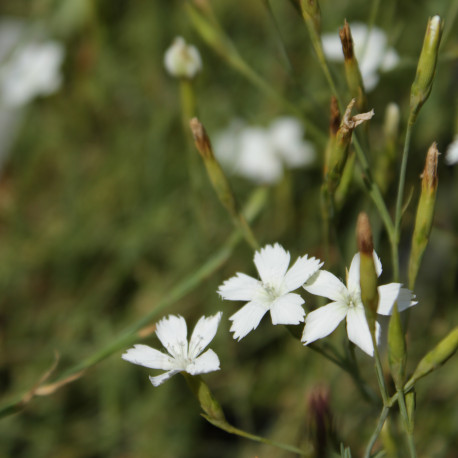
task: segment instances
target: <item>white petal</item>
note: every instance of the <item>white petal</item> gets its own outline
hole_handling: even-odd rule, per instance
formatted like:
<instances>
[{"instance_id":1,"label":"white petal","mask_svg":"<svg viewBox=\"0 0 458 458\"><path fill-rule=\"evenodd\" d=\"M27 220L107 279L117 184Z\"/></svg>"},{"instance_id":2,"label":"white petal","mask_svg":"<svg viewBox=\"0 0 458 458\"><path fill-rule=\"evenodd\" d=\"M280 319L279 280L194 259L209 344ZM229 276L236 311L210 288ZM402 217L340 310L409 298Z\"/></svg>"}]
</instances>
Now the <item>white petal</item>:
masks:
<instances>
[{"instance_id":1,"label":"white petal","mask_svg":"<svg viewBox=\"0 0 458 458\"><path fill-rule=\"evenodd\" d=\"M306 345L318 339L325 337L333 332L341 321L345 318L348 308L341 303L333 302L317 309L307 314L304 331L301 340Z\"/></svg>"},{"instance_id":2,"label":"white petal","mask_svg":"<svg viewBox=\"0 0 458 458\"><path fill-rule=\"evenodd\" d=\"M298 294L290 293L276 299L271 306L270 311L273 325L280 324L298 324L304 321L305 312L302 306L304 300Z\"/></svg>"},{"instance_id":3,"label":"white petal","mask_svg":"<svg viewBox=\"0 0 458 458\"><path fill-rule=\"evenodd\" d=\"M262 282L271 286L275 286L281 283L288 268L290 260L290 254L280 245L277 242L274 246L270 245L267 245L259 251L256 251L254 258L254 262L256 266Z\"/></svg>"},{"instance_id":4,"label":"white petal","mask_svg":"<svg viewBox=\"0 0 458 458\"><path fill-rule=\"evenodd\" d=\"M284 292L289 292L295 290L301 286L314 274L318 271L323 264L320 260L313 258L307 258L307 256L303 256L298 258L294 265L289 269L284 278L283 284L284 288Z\"/></svg>"},{"instance_id":5,"label":"white petal","mask_svg":"<svg viewBox=\"0 0 458 458\"><path fill-rule=\"evenodd\" d=\"M260 282L252 277L238 272L235 276L227 280L219 287L218 292L223 299L230 300L241 300L248 301L252 300L261 287Z\"/></svg>"},{"instance_id":6,"label":"white petal","mask_svg":"<svg viewBox=\"0 0 458 458\"><path fill-rule=\"evenodd\" d=\"M347 283L349 289L356 289L354 288L360 289L360 254L358 251L354 256L352 260L348 274L348 279ZM373 256L375 268L376 273L378 277L382 274L382 265L380 260L374 249Z\"/></svg>"},{"instance_id":7,"label":"white petal","mask_svg":"<svg viewBox=\"0 0 458 458\"><path fill-rule=\"evenodd\" d=\"M233 323L229 332L234 332L234 339L240 340L257 327L260 321L267 311L267 308L262 304L254 301L248 303L229 318Z\"/></svg>"},{"instance_id":8,"label":"white petal","mask_svg":"<svg viewBox=\"0 0 458 458\"><path fill-rule=\"evenodd\" d=\"M303 286L305 290L312 294L328 298L334 301L339 301L348 294L346 286L335 276L331 273L325 270L320 270L310 278Z\"/></svg>"},{"instance_id":9,"label":"white petal","mask_svg":"<svg viewBox=\"0 0 458 458\"><path fill-rule=\"evenodd\" d=\"M220 362L218 357L213 350L209 349L203 354L187 366L186 370L189 374L193 375L215 371L220 369Z\"/></svg>"},{"instance_id":10,"label":"white petal","mask_svg":"<svg viewBox=\"0 0 458 458\"><path fill-rule=\"evenodd\" d=\"M200 318L195 327L190 340L189 346L188 357L193 360L196 358L211 341L214 337L217 331L218 326L223 312L218 312L217 314L208 318L204 316Z\"/></svg>"},{"instance_id":11,"label":"white petal","mask_svg":"<svg viewBox=\"0 0 458 458\"><path fill-rule=\"evenodd\" d=\"M262 128L247 127L242 130L239 137L239 153L237 163L234 172L258 183L275 183L280 179L283 173L283 166L273 147L270 143L270 139L267 130Z\"/></svg>"},{"instance_id":12,"label":"white petal","mask_svg":"<svg viewBox=\"0 0 458 458\"><path fill-rule=\"evenodd\" d=\"M270 124L269 131L271 141L278 155L282 157L287 166L292 168L299 167L312 163L315 157L315 152L312 144L303 140L304 132L303 124L295 117L279 117Z\"/></svg>"},{"instance_id":13,"label":"white petal","mask_svg":"<svg viewBox=\"0 0 458 458\"><path fill-rule=\"evenodd\" d=\"M128 350L122 355L122 359L135 364L154 369L170 370L176 368L175 361L167 355L157 350L146 345L138 344Z\"/></svg>"},{"instance_id":14,"label":"white petal","mask_svg":"<svg viewBox=\"0 0 458 458\"><path fill-rule=\"evenodd\" d=\"M382 285L378 287L379 298L379 302L377 312L382 315L391 315L394 303L395 303L399 295L401 287L401 283L391 283L386 285Z\"/></svg>"},{"instance_id":15,"label":"white petal","mask_svg":"<svg viewBox=\"0 0 458 458\"><path fill-rule=\"evenodd\" d=\"M336 61L343 61L344 59L341 42L338 33L328 33L322 35L322 42L323 50L326 56L329 60Z\"/></svg>"},{"instance_id":16,"label":"white petal","mask_svg":"<svg viewBox=\"0 0 458 458\"><path fill-rule=\"evenodd\" d=\"M418 303L419 302L411 300L413 296L410 290L401 287L401 283L391 283L386 285L382 285L378 287L379 297L379 303L377 313L384 315L391 315L394 304L397 300L398 310L401 312Z\"/></svg>"},{"instance_id":17,"label":"white petal","mask_svg":"<svg viewBox=\"0 0 458 458\"><path fill-rule=\"evenodd\" d=\"M156 335L167 350L173 357L177 357L179 358L187 356L187 330L186 323L183 317L179 316L169 315L168 317L161 320L157 323Z\"/></svg>"},{"instance_id":18,"label":"white petal","mask_svg":"<svg viewBox=\"0 0 458 458\"><path fill-rule=\"evenodd\" d=\"M455 134L454 139L448 146L446 152L445 159L445 163L448 165L453 165L457 163L458 163L458 134Z\"/></svg>"},{"instance_id":19,"label":"white petal","mask_svg":"<svg viewBox=\"0 0 458 458\"><path fill-rule=\"evenodd\" d=\"M397 302L398 306L398 310L401 312L417 304L419 302L414 300L412 300L416 298L409 289L405 288L401 288L399 294Z\"/></svg>"},{"instance_id":20,"label":"white petal","mask_svg":"<svg viewBox=\"0 0 458 458\"><path fill-rule=\"evenodd\" d=\"M172 370L174 371L169 371L162 374L158 376L149 376L149 378L152 384L156 387L163 383L163 382L167 380L180 371L178 371Z\"/></svg>"},{"instance_id":21,"label":"white petal","mask_svg":"<svg viewBox=\"0 0 458 458\"><path fill-rule=\"evenodd\" d=\"M372 339L365 314L364 307L361 305L356 307L352 307L347 314L347 331L349 339L352 342L360 348L366 353L372 357L374 352Z\"/></svg>"},{"instance_id":22,"label":"white petal","mask_svg":"<svg viewBox=\"0 0 458 458\"><path fill-rule=\"evenodd\" d=\"M395 48L388 48L386 51L381 64L381 70L385 71L389 71L395 68L398 64L400 60L400 58L398 54L394 49Z\"/></svg>"}]
</instances>

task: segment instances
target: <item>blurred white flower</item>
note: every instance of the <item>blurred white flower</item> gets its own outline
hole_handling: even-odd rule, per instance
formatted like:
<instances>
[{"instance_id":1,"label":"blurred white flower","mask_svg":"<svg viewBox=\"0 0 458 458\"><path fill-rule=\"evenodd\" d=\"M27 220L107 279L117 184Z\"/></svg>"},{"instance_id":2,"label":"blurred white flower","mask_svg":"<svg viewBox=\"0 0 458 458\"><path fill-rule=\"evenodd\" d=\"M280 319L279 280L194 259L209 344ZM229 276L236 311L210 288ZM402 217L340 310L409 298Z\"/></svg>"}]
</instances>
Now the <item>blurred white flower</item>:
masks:
<instances>
[{"instance_id":1,"label":"blurred white flower","mask_svg":"<svg viewBox=\"0 0 458 458\"><path fill-rule=\"evenodd\" d=\"M193 78L202 68L202 61L198 50L195 46L186 44L185 40L181 37L176 37L170 47L166 51L164 57L164 65L169 74L178 78Z\"/></svg>"},{"instance_id":2,"label":"blurred white flower","mask_svg":"<svg viewBox=\"0 0 458 458\"><path fill-rule=\"evenodd\" d=\"M148 378L155 387L179 372L183 371L193 375L215 371L220 369L220 360L214 351L210 349L201 355L203 351L215 336L223 312L218 312L217 314L208 318L204 316L200 318L195 327L188 345L186 323L183 317L170 315L157 323L156 335L167 350L169 355L148 346L140 344L135 345L123 354L122 358L129 362L153 369L159 369L168 371L158 376Z\"/></svg>"},{"instance_id":3,"label":"blurred white flower","mask_svg":"<svg viewBox=\"0 0 458 458\"><path fill-rule=\"evenodd\" d=\"M304 320L305 313L302 307L304 301L300 295L291 292L302 286L323 264L315 258L299 257L293 266L288 270L290 259L290 253L284 250L277 242L274 246L268 245L255 253L254 262L258 271L261 281L247 275L240 273L224 282L217 291L223 299L237 301L250 301L230 318L233 323L230 331L234 333L234 339L240 340L257 327L263 316L269 311L273 324L298 324Z\"/></svg>"},{"instance_id":4,"label":"blurred white flower","mask_svg":"<svg viewBox=\"0 0 458 458\"><path fill-rule=\"evenodd\" d=\"M283 175L284 166L291 168L299 168L313 163L315 156L315 151L312 144L303 139L304 129L299 120L291 117L281 117L274 120L268 128L254 127L247 126L240 120L233 121L226 130L215 137L214 148L216 156L226 170L261 184L272 184L278 182Z\"/></svg>"},{"instance_id":5,"label":"blurred white flower","mask_svg":"<svg viewBox=\"0 0 458 458\"><path fill-rule=\"evenodd\" d=\"M36 41L27 36L22 40L22 33L27 34L26 27L14 21L8 21L0 24L0 41L4 40L0 49L0 103L5 106L10 107L24 106L38 95L48 95L57 91L61 84L62 80L60 68L64 55L64 49L60 43L53 41Z\"/></svg>"},{"instance_id":6,"label":"blurred white flower","mask_svg":"<svg viewBox=\"0 0 458 458\"><path fill-rule=\"evenodd\" d=\"M458 134L455 134L454 139L448 146L446 150L445 161L447 165L453 165L458 163Z\"/></svg>"},{"instance_id":7,"label":"blurred white flower","mask_svg":"<svg viewBox=\"0 0 458 458\"><path fill-rule=\"evenodd\" d=\"M34 98L39 95L48 95L57 90L61 83L60 67L64 54L63 48L59 43L52 41L41 41L37 38L39 33L34 24L29 24L20 20L9 18L0 20L0 169L13 142L20 125L22 108Z\"/></svg>"},{"instance_id":8,"label":"blurred white flower","mask_svg":"<svg viewBox=\"0 0 458 458\"><path fill-rule=\"evenodd\" d=\"M361 299L360 280L360 256L358 252L353 258L350 268L347 274L347 286L331 273L321 269L303 286L305 290L312 294L328 298L334 301L307 314L302 338L302 342L306 345L331 334L342 320L346 319L348 336L351 341L369 355L373 356L373 344L365 314L364 306ZM397 302L398 310L402 311L418 303L412 300L413 294L399 283L392 283L378 287L379 301L377 313L383 315L391 315L395 301ZM381 263L374 250L373 254L377 275L380 276L382 269ZM377 322L377 342L379 338L380 327Z\"/></svg>"},{"instance_id":9,"label":"blurred white flower","mask_svg":"<svg viewBox=\"0 0 458 458\"><path fill-rule=\"evenodd\" d=\"M354 52L359 65L365 88L368 91L374 89L379 80L378 71L388 71L396 67L400 59L394 48L387 46L387 38L385 33L380 29L376 27L369 28L364 23L349 23L351 29L354 45ZM343 61L344 57L340 38L338 33L322 34L323 50L328 59L335 61Z\"/></svg>"}]
</instances>

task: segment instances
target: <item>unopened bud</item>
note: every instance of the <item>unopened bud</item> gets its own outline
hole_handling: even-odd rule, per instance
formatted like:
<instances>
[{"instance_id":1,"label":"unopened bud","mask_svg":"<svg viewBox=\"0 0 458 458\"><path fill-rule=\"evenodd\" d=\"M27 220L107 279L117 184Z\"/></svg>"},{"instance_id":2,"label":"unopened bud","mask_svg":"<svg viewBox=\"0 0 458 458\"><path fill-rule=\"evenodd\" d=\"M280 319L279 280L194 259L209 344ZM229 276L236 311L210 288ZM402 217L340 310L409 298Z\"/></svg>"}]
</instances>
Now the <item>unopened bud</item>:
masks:
<instances>
[{"instance_id":1,"label":"unopened bud","mask_svg":"<svg viewBox=\"0 0 458 458\"><path fill-rule=\"evenodd\" d=\"M405 387L405 390L412 388L417 381L443 365L455 353L458 348L458 327L455 327L442 341L437 344L435 348L425 355L418 365Z\"/></svg>"},{"instance_id":2,"label":"unopened bud","mask_svg":"<svg viewBox=\"0 0 458 458\"><path fill-rule=\"evenodd\" d=\"M427 28L421 53L419 59L415 79L411 87L410 106L412 121L413 123L417 115L423 104L429 96L432 86L436 68L438 53L443 26L443 24L439 16L436 15L428 20Z\"/></svg>"},{"instance_id":3,"label":"unopened bud","mask_svg":"<svg viewBox=\"0 0 458 458\"><path fill-rule=\"evenodd\" d=\"M374 259L372 233L369 219L366 213L362 212L358 216L356 233L357 237L357 243L360 256L360 277L361 299L365 308L366 314L371 332L374 336L375 330L375 320L379 299L377 287L378 279Z\"/></svg>"},{"instance_id":4,"label":"unopened bud","mask_svg":"<svg viewBox=\"0 0 458 458\"><path fill-rule=\"evenodd\" d=\"M434 142L429 149L426 158L425 167L421 176L422 180L422 188L417 210L409 262L409 288L413 289L422 258L427 246L433 222L438 179L437 169L439 152L437 148L437 144Z\"/></svg>"},{"instance_id":5,"label":"unopened bud","mask_svg":"<svg viewBox=\"0 0 458 458\"><path fill-rule=\"evenodd\" d=\"M165 67L169 74L177 78L182 78L191 79L195 77L198 72L202 69L202 61L199 52L195 46L186 44L185 40L181 37L176 37L172 44L165 53L164 62Z\"/></svg>"},{"instance_id":6,"label":"unopened bud","mask_svg":"<svg viewBox=\"0 0 458 458\"><path fill-rule=\"evenodd\" d=\"M358 63L354 53L353 39L352 38L350 27L347 21L345 20L343 29L339 29L339 35L341 40L344 57L345 71L347 83L351 94L357 101L357 106L360 111L363 111L367 109L367 99L364 87L363 81Z\"/></svg>"},{"instance_id":7,"label":"unopened bud","mask_svg":"<svg viewBox=\"0 0 458 458\"><path fill-rule=\"evenodd\" d=\"M189 123L196 147L198 151L204 159L210 159L214 157L210 140L202 123L196 118L192 118Z\"/></svg>"},{"instance_id":8,"label":"unopened bud","mask_svg":"<svg viewBox=\"0 0 458 458\"><path fill-rule=\"evenodd\" d=\"M328 447L329 437L332 437L333 433L333 418L330 406L330 394L329 389L322 387L317 387L312 390L308 397L308 410L309 435L314 445L315 457L323 457L328 455Z\"/></svg>"}]
</instances>

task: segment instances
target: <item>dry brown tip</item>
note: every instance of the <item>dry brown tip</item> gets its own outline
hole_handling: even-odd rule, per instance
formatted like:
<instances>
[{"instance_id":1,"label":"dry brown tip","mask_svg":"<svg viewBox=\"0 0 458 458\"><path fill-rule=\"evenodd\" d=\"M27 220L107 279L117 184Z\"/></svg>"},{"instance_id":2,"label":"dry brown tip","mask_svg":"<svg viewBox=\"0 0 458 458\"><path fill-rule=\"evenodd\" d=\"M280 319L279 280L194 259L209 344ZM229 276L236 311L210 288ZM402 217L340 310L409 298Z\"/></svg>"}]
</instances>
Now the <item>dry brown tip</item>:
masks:
<instances>
[{"instance_id":1,"label":"dry brown tip","mask_svg":"<svg viewBox=\"0 0 458 458\"><path fill-rule=\"evenodd\" d=\"M331 135L335 136L339 128L341 120L339 108L337 98L333 95L331 99L330 110L330 129Z\"/></svg>"},{"instance_id":2,"label":"dry brown tip","mask_svg":"<svg viewBox=\"0 0 458 458\"><path fill-rule=\"evenodd\" d=\"M421 176L422 180L422 185L430 189L435 190L438 184L438 176L437 171L439 151L438 151L436 142L433 142L428 151L426 156L425 167Z\"/></svg>"},{"instance_id":3,"label":"dry brown tip","mask_svg":"<svg viewBox=\"0 0 458 458\"><path fill-rule=\"evenodd\" d=\"M373 244L372 233L370 224L368 216L365 212L361 212L358 217L356 230L358 250L361 253L368 254L372 256L373 248Z\"/></svg>"},{"instance_id":4,"label":"dry brown tip","mask_svg":"<svg viewBox=\"0 0 458 458\"><path fill-rule=\"evenodd\" d=\"M339 29L339 34L341 41L345 60L350 60L354 58L353 42L350 28L348 23L345 19L343 28Z\"/></svg>"},{"instance_id":5,"label":"dry brown tip","mask_svg":"<svg viewBox=\"0 0 458 458\"><path fill-rule=\"evenodd\" d=\"M205 158L209 158L213 156L212 151L210 140L208 136L202 123L195 117L190 120L190 126L195 143L196 147L201 155Z\"/></svg>"}]
</instances>

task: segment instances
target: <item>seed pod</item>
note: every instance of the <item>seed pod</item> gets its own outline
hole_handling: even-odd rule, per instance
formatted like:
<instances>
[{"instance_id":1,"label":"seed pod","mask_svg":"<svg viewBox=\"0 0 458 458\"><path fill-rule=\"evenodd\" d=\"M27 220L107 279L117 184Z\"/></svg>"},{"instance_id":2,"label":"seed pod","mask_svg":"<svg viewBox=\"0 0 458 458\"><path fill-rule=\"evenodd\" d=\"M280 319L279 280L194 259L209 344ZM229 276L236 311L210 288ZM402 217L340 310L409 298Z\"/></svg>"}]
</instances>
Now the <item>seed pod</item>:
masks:
<instances>
[{"instance_id":1,"label":"seed pod","mask_svg":"<svg viewBox=\"0 0 458 458\"><path fill-rule=\"evenodd\" d=\"M388 333L388 357L391 374L394 381L395 385L398 390L402 389L405 378L406 354L406 347L400 315L398 309L397 304L395 304L390 319Z\"/></svg>"}]
</instances>

